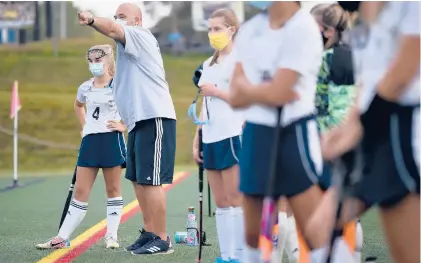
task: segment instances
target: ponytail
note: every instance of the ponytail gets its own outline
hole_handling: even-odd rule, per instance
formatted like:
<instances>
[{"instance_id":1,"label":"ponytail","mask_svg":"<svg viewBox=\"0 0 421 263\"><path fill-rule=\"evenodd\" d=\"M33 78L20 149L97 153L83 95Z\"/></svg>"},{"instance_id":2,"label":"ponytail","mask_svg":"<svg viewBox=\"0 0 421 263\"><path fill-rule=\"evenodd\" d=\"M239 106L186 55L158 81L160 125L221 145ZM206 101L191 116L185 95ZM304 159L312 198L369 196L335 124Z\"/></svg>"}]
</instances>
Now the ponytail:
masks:
<instances>
[{"instance_id":1,"label":"ponytail","mask_svg":"<svg viewBox=\"0 0 421 263\"><path fill-rule=\"evenodd\" d=\"M219 51L215 51L213 55L213 57L209 65L210 66L214 65L217 61L219 57L220 52Z\"/></svg>"}]
</instances>

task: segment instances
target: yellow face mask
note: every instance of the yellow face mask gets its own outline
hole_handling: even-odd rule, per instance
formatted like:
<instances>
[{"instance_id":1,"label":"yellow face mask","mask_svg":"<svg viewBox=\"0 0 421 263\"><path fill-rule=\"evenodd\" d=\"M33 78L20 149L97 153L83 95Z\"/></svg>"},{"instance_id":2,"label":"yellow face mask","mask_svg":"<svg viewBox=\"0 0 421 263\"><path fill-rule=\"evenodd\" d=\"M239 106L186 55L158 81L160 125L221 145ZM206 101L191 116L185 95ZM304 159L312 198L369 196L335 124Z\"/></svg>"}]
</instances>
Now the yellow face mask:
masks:
<instances>
[{"instance_id":1,"label":"yellow face mask","mask_svg":"<svg viewBox=\"0 0 421 263\"><path fill-rule=\"evenodd\" d=\"M229 43L231 39L228 35L227 32L218 32L216 33L209 33L208 35L211 46L216 50L219 51L223 50Z\"/></svg>"}]
</instances>

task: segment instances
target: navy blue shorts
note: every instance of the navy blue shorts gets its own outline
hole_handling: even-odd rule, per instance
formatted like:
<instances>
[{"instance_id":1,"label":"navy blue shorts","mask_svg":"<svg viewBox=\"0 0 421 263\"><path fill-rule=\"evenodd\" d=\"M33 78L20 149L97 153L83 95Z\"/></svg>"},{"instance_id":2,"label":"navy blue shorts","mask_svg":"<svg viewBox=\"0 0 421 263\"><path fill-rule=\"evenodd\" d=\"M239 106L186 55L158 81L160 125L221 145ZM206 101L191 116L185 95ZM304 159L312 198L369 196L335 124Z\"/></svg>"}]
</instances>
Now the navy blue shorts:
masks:
<instances>
[{"instance_id":1,"label":"navy blue shorts","mask_svg":"<svg viewBox=\"0 0 421 263\"><path fill-rule=\"evenodd\" d=\"M171 184L173 180L175 156L176 150L176 120L164 118L154 118L137 122L135 127L128 135L127 158L127 165L125 177L129 180L138 184L147 185L154 185Z\"/></svg>"},{"instance_id":2,"label":"navy blue shorts","mask_svg":"<svg viewBox=\"0 0 421 263\"><path fill-rule=\"evenodd\" d=\"M228 138L221 141L216 142L212 143L203 143L203 165L204 169L211 170L223 170L227 169L231 167L239 162L238 157L241 147L240 135L234 137Z\"/></svg>"},{"instance_id":3,"label":"navy blue shorts","mask_svg":"<svg viewBox=\"0 0 421 263\"><path fill-rule=\"evenodd\" d=\"M391 207L396 205L410 193L420 193L419 152L419 106L403 106L385 100L376 94L374 98L366 112L361 115L361 120L364 130L364 135L361 146L363 154L363 159L364 165L362 178L356 185L354 189L354 196L360 199L369 207L375 205L382 207Z\"/></svg>"},{"instance_id":4,"label":"navy blue shorts","mask_svg":"<svg viewBox=\"0 0 421 263\"><path fill-rule=\"evenodd\" d=\"M324 162L323 167L323 171L319 179L319 185L322 190L323 191L327 191L328 187L329 189L331 185L331 170L330 163L328 162Z\"/></svg>"},{"instance_id":5,"label":"navy blue shorts","mask_svg":"<svg viewBox=\"0 0 421 263\"><path fill-rule=\"evenodd\" d=\"M317 129L317 125L314 117L308 117L297 121L287 126L282 128L282 134L278 147L277 172L275 182L269 182L269 171L274 138L275 134L275 128L251 123L246 123L243 133L242 140L242 148L240 152L240 190L245 194L251 196L264 196L269 183L274 183L274 189L273 197L277 199L281 196L292 197L305 191L312 186L319 183L319 177L322 172L323 164L320 147L319 135Z\"/></svg>"},{"instance_id":6,"label":"navy blue shorts","mask_svg":"<svg viewBox=\"0 0 421 263\"><path fill-rule=\"evenodd\" d=\"M124 135L120 132L110 132L106 133L89 134L83 137L80 148L77 162L77 166L83 167L104 168L110 168L114 167L119 166L125 167L126 157L126 147L124 139Z\"/></svg>"}]
</instances>

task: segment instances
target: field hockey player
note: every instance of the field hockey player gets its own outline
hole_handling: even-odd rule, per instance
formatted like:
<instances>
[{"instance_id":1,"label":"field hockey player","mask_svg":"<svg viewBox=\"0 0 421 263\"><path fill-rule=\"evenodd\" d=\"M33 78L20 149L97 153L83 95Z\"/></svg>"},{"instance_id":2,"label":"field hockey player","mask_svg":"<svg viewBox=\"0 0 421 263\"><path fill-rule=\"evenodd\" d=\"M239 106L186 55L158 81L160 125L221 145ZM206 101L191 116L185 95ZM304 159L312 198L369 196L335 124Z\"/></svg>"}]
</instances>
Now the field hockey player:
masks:
<instances>
[{"instance_id":1,"label":"field hockey player","mask_svg":"<svg viewBox=\"0 0 421 263\"><path fill-rule=\"evenodd\" d=\"M244 243L244 226L243 211L241 207L242 201L242 196L238 189L239 177L238 154L241 147L240 137L242 130L243 121L241 113L235 112L227 102L231 75L235 65L235 54L232 49L234 40L240 24L234 12L230 9L218 9L211 14L209 20L209 40L211 45L215 50L214 55L204 62L202 74L198 84L203 98L200 122L197 122L198 126L193 145L193 154L196 162L202 162L212 191L217 208L215 212L217 232L221 257L215 260L216 263L229 262L241 262L242 254ZM198 132L201 128L203 132L203 159L199 152Z\"/></svg>"},{"instance_id":2,"label":"field hockey player","mask_svg":"<svg viewBox=\"0 0 421 263\"><path fill-rule=\"evenodd\" d=\"M106 248L119 248L117 235L123 208L123 200L120 190L120 181L122 169L125 165L126 149L123 133L126 129L122 122L115 103L112 90L112 80L115 70L113 50L109 44L91 47L86 54L86 58L89 65L89 69L94 77L84 83L79 87L74 105L74 110L82 128L82 140L78 157L74 200L71 201L69 209L57 236L44 243L35 246L39 249L53 249L69 247L69 238L84 218L88 209L88 200L99 169L103 172L108 200L107 205L107 231L105 237Z\"/></svg>"},{"instance_id":3,"label":"field hockey player","mask_svg":"<svg viewBox=\"0 0 421 263\"><path fill-rule=\"evenodd\" d=\"M260 262L261 256L258 248L260 224L264 197L269 184L273 184L274 190L271 197L276 201L281 196L286 196L293 212L299 229L304 229L311 215L322 198L322 192L318 184L318 176L322 171L323 167L317 123L314 113L317 78L321 64L323 49L322 41L317 23L308 11L301 9L299 2L268 1L253 1L249 4L261 6L266 3L266 9L242 25L235 42L238 62L232 79L229 103L236 108L246 108L244 115L246 122L243 132L242 148L240 154L240 189L244 194L244 206L246 237L247 244L244 263ZM279 152L276 161L276 173L274 181L269 181L271 153L273 146ZM279 107L283 108L280 118L281 131L279 145L274 145L273 141L277 128ZM307 240L311 247L322 247L324 243L315 236L308 236Z\"/></svg>"}]
</instances>

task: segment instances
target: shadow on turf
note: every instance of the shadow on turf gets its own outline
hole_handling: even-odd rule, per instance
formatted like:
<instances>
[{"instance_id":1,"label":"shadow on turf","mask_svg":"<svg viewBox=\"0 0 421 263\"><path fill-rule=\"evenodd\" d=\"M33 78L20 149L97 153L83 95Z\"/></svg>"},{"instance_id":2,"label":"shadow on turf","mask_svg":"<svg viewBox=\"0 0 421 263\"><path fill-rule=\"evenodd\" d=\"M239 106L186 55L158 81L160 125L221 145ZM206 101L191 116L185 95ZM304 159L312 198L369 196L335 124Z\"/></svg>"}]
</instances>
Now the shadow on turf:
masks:
<instances>
[{"instance_id":1,"label":"shadow on turf","mask_svg":"<svg viewBox=\"0 0 421 263\"><path fill-rule=\"evenodd\" d=\"M31 180L23 183L19 182L15 182L11 185L3 188L0 188L0 193L3 193L8 192L13 190L18 189L24 188L32 185L40 183L46 180L44 179L46 178L39 178Z\"/></svg>"}]
</instances>

